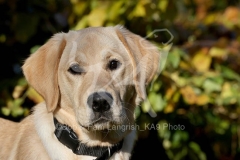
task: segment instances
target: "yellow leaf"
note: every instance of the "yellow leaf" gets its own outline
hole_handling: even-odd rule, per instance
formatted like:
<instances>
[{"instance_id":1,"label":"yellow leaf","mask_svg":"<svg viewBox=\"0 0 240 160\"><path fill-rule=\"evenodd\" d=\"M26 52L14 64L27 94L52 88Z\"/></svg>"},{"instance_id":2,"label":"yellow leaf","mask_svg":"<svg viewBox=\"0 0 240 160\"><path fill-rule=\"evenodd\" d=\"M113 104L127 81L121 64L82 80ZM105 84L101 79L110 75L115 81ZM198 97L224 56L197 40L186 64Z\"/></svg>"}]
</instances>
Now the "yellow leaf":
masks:
<instances>
[{"instance_id":1,"label":"yellow leaf","mask_svg":"<svg viewBox=\"0 0 240 160\"><path fill-rule=\"evenodd\" d=\"M173 87L168 88L165 95L166 100L169 100L172 96L176 90L176 87L173 86Z\"/></svg>"},{"instance_id":2,"label":"yellow leaf","mask_svg":"<svg viewBox=\"0 0 240 160\"><path fill-rule=\"evenodd\" d=\"M163 12L165 12L167 8L168 4L169 1L167 0L160 0L158 4L158 8Z\"/></svg>"},{"instance_id":3,"label":"yellow leaf","mask_svg":"<svg viewBox=\"0 0 240 160\"><path fill-rule=\"evenodd\" d=\"M100 26L102 26L104 24L106 17L106 12L105 8L97 8L93 10L92 10L88 17L88 22L89 26L95 27Z\"/></svg>"},{"instance_id":4,"label":"yellow leaf","mask_svg":"<svg viewBox=\"0 0 240 160\"><path fill-rule=\"evenodd\" d=\"M216 21L216 20L218 16L216 13L211 13L213 14L208 14L205 18L204 20L205 24L211 24Z\"/></svg>"},{"instance_id":5,"label":"yellow leaf","mask_svg":"<svg viewBox=\"0 0 240 160\"><path fill-rule=\"evenodd\" d=\"M197 96L196 100L196 104L201 105L199 106L207 104L209 101L209 97L206 95L202 94L202 95Z\"/></svg>"},{"instance_id":6,"label":"yellow leaf","mask_svg":"<svg viewBox=\"0 0 240 160\"><path fill-rule=\"evenodd\" d=\"M15 99L20 97L25 89L26 89L26 86L24 86L18 85L17 87L16 85L12 94L13 98Z\"/></svg>"},{"instance_id":7,"label":"yellow leaf","mask_svg":"<svg viewBox=\"0 0 240 160\"><path fill-rule=\"evenodd\" d=\"M212 60L211 55L210 57L207 53L206 55L202 50L197 53L196 54L193 58L192 63L195 68L200 72L204 72L209 70L211 63Z\"/></svg>"},{"instance_id":8,"label":"yellow leaf","mask_svg":"<svg viewBox=\"0 0 240 160\"><path fill-rule=\"evenodd\" d=\"M187 83L187 79L186 79L182 77L180 77L178 72L174 72L176 73L172 73L170 76L173 81L179 86L185 86Z\"/></svg>"},{"instance_id":9,"label":"yellow leaf","mask_svg":"<svg viewBox=\"0 0 240 160\"><path fill-rule=\"evenodd\" d=\"M77 15L81 15L85 10L87 6L87 5L86 1L81 1L77 2L77 3L73 5L73 12Z\"/></svg>"},{"instance_id":10,"label":"yellow leaf","mask_svg":"<svg viewBox=\"0 0 240 160\"><path fill-rule=\"evenodd\" d=\"M119 14L121 7L124 2L125 1L117 1L114 3L113 4L110 9L108 13L108 19L112 21L112 20L116 20L117 16L119 16Z\"/></svg>"},{"instance_id":11,"label":"yellow leaf","mask_svg":"<svg viewBox=\"0 0 240 160\"><path fill-rule=\"evenodd\" d=\"M195 104L197 96L196 95L192 87L190 86L185 86L187 87L183 87L180 91L183 96L184 100L189 104Z\"/></svg>"},{"instance_id":12,"label":"yellow leaf","mask_svg":"<svg viewBox=\"0 0 240 160\"><path fill-rule=\"evenodd\" d=\"M221 95L222 99L223 98L233 97L234 95L234 94L231 89L231 84L227 82L226 81L223 85Z\"/></svg>"},{"instance_id":13,"label":"yellow leaf","mask_svg":"<svg viewBox=\"0 0 240 160\"><path fill-rule=\"evenodd\" d=\"M172 101L176 103L179 101L180 96L180 92L175 92L172 98Z\"/></svg>"},{"instance_id":14,"label":"yellow leaf","mask_svg":"<svg viewBox=\"0 0 240 160\"><path fill-rule=\"evenodd\" d=\"M88 18L87 16L84 16L81 20L80 19L75 27L75 30L77 30L85 28L87 26Z\"/></svg>"},{"instance_id":15,"label":"yellow leaf","mask_svg":"<svg viewBox=\"0 0 240 160\"><path fill-rule=\"evenodd\" d=\"M214 47L212 47L209 51L209 55L211 55L212 57L225 58L223 57L227 55L227 50L225 49Z\"/></svg>"},{"instance_id":16,"label":"yellow leaf","mask_svg":"<svg viewBox=\"0 0 240 160\"><path fill-rule=\"evenodd\" d=\"M138 17L143 17L147 14L146 13L145 9L143 5L138 4L135 10L135 16Z\"/></svg>"},{"instance_id":17,"label":"yellow leaf","mask_svg":"<svg viewBox=\"0 0 240 160\"><path fill-rule=\"evenodd\" d=\"M144 5L149 2L145 0L141 0L143 1L139 1L138 3L131 14L129 15L129 19L133 18L134 17L144 17L146 15L146 11Z\"/></svg>"},{"instance_id":18,"label":"yellow leaf","mask_svg":"<svg viewBox=\"0 0 240 160\"><path fill-rule=\"evenodd\" d=\"M180 61L179 66L181 68L187 70L189 70L191 67L189 64L183 61Z\"/></svg>"},{"instance_id":19,"label":"yellow leaf","mask_svg":"<svg viewBox=\"0 0 240 160\"><path fill-rule=\"evenodd\" d=\"M29 87L27 91L27 97L32 100L36 103L39 103L45 100L31 87Z\"/></svg>"},{"instance_id":20,"label":"yellow leaf","mask_svg":"<svg viewBox=\"0 0 240 160\"><path fill-rule=\"evenodd\" d=\"M223 17L229 21L235 22L239 20L240 12L239 8L238 7L234 7L230 6L232 7L228 7L225 11L223 15Z\"/></svg>"},{"instance_id":21,"label":"yellow leaf","mask_svg":"<svg viewBox=\"0 0 240 160\"><path fill-rule=\"evenodd\" d=\"M142 109L144 113L149 112L149 111L151 107L151 103L150 105L149 101L144 101L141 106Z\"/></svg>"},{"instance_id":22,"label":"yellow leaf","mask_svg":"<svg viewBox=\"0 0 240 160\"><path fill-rule=\"evenodd\" d=\"M170 113L174 111L174 109L175 105L172 103L168 103L164 110L164 113Z\"/></svg>"}]
</instances>

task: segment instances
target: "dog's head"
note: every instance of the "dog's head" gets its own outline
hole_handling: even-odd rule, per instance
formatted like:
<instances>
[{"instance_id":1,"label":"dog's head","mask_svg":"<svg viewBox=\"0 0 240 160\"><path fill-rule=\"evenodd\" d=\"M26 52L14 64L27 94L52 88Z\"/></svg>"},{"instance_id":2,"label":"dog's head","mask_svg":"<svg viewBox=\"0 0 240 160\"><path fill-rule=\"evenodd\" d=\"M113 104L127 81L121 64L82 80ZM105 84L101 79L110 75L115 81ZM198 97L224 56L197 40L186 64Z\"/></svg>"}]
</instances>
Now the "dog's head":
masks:
<instances>
[{"instance_id":1,"label":"dog's head","mask_svg":"<svg viewBox=\"0 0 240 160\"><path fill-rule=\"evenodd\" d=\"M49 112L54 112L60 108L75 117L76 122L82 127L88 130L110 130L114 127L117 139L121 138L129 131L118 132L122 128L118 126L134 125L134 108L140 101L146 99L145 87L151 80L158 69L159 59L159 53L156 47L144 39L132 33L120 26L114 27L105 27L89 28L77 31L71 31L68 33L60 33L55 35L44 45L28 58L23 66L23 70L26 78L29 83L38 93L42 95L46 103L47 108ZM131 129L130 126L127 130Z\"/></svg>"}]
</instances>

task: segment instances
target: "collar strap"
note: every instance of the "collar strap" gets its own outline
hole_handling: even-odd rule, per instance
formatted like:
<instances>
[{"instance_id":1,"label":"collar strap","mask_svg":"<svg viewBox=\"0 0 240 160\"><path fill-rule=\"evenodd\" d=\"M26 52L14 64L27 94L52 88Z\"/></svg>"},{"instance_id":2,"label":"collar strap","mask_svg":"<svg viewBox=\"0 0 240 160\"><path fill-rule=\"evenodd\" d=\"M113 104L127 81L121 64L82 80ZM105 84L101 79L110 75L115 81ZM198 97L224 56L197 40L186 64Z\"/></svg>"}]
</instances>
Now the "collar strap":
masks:
<instances>
[{"instance_id":1,"label":"collar strap","mask_svg":"<svg viewBox=\"0 0 240 160\"><path fill-rule=\"evenodd\" d=\"M87 155L97 157L99 157L95 160L106 160L110 158L113 154L121 149L123 144L123 140L116 144L115 144L111 147L104 147L98 146L90 147L78 140L78 137L74 131L68 125L59 123L57 119L55 117L54 119L54 123L56 128L54 132L57 138L62 144L66 146L73 151L73 153L77 154L78 155Z\"/></svg>"}]
</instances>

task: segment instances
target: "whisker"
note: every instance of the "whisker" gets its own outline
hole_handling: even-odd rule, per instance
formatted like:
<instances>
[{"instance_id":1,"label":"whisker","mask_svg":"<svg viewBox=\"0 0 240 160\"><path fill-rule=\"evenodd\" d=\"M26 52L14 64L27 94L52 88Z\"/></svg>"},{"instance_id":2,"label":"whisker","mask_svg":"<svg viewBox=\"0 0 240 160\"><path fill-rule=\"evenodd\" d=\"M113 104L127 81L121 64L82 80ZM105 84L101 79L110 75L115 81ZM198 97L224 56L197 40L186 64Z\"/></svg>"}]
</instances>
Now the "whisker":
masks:
<instances>
[{"instance_id":1,"label":"whisker","mask_svg":"<svg viewBox=\"0 0 240 160\"><path fill-rule=\"evenodd\" d=\"M120 137L120 136L117 131L114 130L115 133Z\"/></svg>"},{"instance_id":2,"label":"whisker","mask_svg":"<svg viewBox=\"0 0 240 160\"><path fill-rule=\"evenodd\" d=\"M122 106L132 114L134 114L134 111L132 111L128 108L126 106L122 105ZM121 102L121 104L125 104L130 106L135 107L135 106L129 103L125 102Z\"/></svg>"},{"instance_id":3,"label":"whisker","mask_svg":"<svg viewBox=\"0 0 240 160\"><path fill-rule=\"evenodd\" d=\"M123 106L124 110L125 108L127 112L128 111L132 114L134 115L134 112L127 108L128 107ZM128 120L130 123L130 121L126 114L123 114L124 117L125 115Z\"/></svg>"},{"instance_id":4,"label":"whisker","mask_svg":"<svg viewBox=\"0 0 240 160\"><path fill-rule=\"evenodd\" d=\"M102 138L105 139L106 138L109 132L109 129L108 131L104 137Z\"/></svg>"}]
</instances>

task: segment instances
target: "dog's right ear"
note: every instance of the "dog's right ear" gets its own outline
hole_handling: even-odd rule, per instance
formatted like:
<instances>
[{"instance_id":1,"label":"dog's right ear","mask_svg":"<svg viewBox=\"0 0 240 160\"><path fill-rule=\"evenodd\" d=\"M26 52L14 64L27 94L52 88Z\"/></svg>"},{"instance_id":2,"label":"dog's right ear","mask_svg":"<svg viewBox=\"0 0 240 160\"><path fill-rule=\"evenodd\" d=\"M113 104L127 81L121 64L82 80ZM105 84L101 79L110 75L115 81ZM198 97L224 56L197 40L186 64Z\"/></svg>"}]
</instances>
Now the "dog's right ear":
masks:
<instances>
[{"instance_id":1,"label":"dog's right ear","mask_svg":"<svg viewBox=\"0 0 240 160\"><path fill-rule=\"evenodd\" d=\"M60 34L55 34L48 42L41 47L26 60L22 68L27 81L44 99L46 103L47 108L49 112L53 112L57 106L60 96L58 84L57 74L59 62L63 51L65 47L66 43L64 36L66 34L62 33L58 33Z\"/></svg>"}]
</instances>

